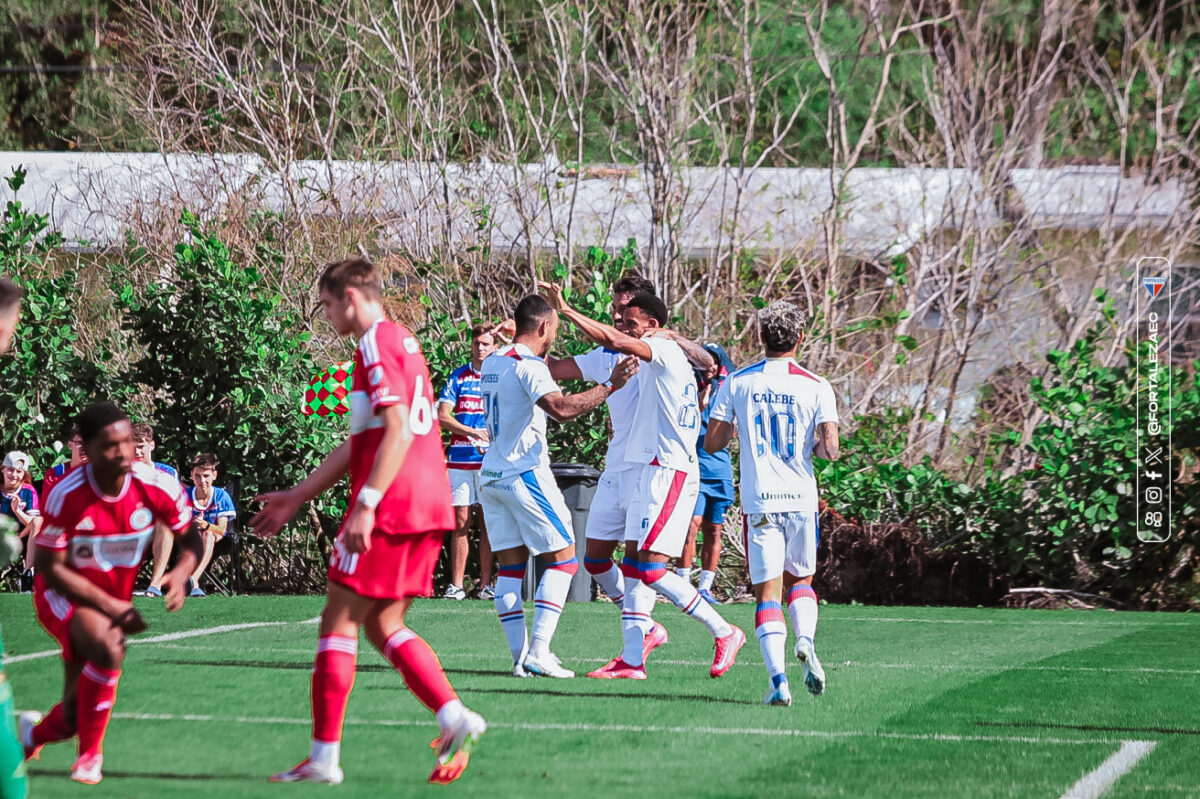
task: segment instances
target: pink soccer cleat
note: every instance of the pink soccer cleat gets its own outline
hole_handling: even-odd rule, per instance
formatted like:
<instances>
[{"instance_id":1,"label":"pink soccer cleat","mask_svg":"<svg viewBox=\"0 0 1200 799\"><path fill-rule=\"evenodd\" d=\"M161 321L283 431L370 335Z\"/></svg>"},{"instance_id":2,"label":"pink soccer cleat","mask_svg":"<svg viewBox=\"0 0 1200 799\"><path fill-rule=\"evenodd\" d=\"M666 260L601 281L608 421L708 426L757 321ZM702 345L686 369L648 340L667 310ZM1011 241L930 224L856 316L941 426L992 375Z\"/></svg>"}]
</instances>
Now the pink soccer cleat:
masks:
<instances>
[{"instance_id":1,"label":"pink soccer cleat","mask_svg":"<svg viewBox=\"0 0 1200 799\"><path fill-rule=\"evenodd\" d=\"M103 760L102 754L86 754L80 756L72 766L71 779L82 784L95 785L102 781L101 769Z\"/></svg>"},{"instance_id":2,"label":"pink soccer cleat","mask_svg":"<svg viewBox=\"0 0 1200 799\"><path fill-rule=\"evenodd\" d=\"M723 675L734 665L738 652L746 642L746 636L740 628L733 626L730 634L722 638L716 639L714 643L715 651L713 663L710 670L710 675L713 679Z\"/></svg>"},{"instance_id":3,"label":"pink soccer cleat","mask_svg":"<svg viewBox=\"0 0 1200 799\"><path fill-rule=\"evenodd\" d=\"M643 639L643 663L652 651L662 645L667 643L669 638L667 630L661 624L654 622L650 630Z\"/></svg>"},{"instance_id":4,"label":"pink soccer cleat","mask_svg":"<svg viewBox=\"0 0 1200 799\"><path fill-rule=\"evenodd\" d=\"M643 665L639 666L631 666L619 657L602 667L587 674L589 678L606 679L623 679L646 680L647 676Z\"/></svg>"},{"instance_id":5,"label":"pink soccer cleat","mask_svg":"<svg viewBox=\"0 0 1200 799\"><path fill-rule=\"evenodd\" d=\"M462 714L456 721L440 731L440 735L430 745L436 745L438 752L435 766L430 775L429 782L436 784L448 784L458 779L468 766L471 750L488 728L485 720L478 714L465 709Z\"/></svg>"}]
</instances>

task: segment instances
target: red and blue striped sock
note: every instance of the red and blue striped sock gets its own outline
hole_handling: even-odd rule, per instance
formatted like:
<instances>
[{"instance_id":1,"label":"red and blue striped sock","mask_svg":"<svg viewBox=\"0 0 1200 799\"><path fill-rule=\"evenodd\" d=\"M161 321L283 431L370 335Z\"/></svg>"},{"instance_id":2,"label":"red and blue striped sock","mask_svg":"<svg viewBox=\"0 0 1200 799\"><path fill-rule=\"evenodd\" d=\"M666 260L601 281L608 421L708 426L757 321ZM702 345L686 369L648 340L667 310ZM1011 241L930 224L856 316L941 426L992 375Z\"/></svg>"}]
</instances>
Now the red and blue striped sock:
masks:
<instances>
[{"instance_id":1,"label":"red and blue striped sock","mask_svg":"<svg viewBox=\"0 0 1200 799\"><path fill-rule=\"evenodd\" d=\"M769 677L774 687L787 682L785 667L786 624L782 606L778 601L768 600L757 604L755 617L756 633L760 644L760 648Z\"/></svg>"},{"instance_id":2,"label":"red and blue striped sock","mask_svg":"<svg viewBox=\"0 0 1200 799\"><path fill-rule=\"evenodd\" d=\"M788 593L788 609L791 616L795 633L798 638L807 638L810 642L814 640L818 617L818 607L817 596L811 585L794 585Z\"/></svg>"},{"instance_id":3,"label":"red and blue striped sock","mask_svg":"<svg viewBox=\"0 0 1200 799\"><path fill-rule=\"evenodd\" d=\"M522 594L526 568L524 564L510 566L501 565L498 569L498 574L494 604L502 626L503 631L515 664L519 663L526 649L527 635L523 605Z\"/></svg>"},{"instance_id":4,"label":"red and blue striped sock","mask_svg":"<svg viewBox=\"0 0 1200 799\"><path fill-rule=\"evenodd\" d=\"M594 558L584 557L585 568L606 595L616 603L622 603L625 591L625 583L622 572L611 558Z\"/></svg>"}]
</instances>

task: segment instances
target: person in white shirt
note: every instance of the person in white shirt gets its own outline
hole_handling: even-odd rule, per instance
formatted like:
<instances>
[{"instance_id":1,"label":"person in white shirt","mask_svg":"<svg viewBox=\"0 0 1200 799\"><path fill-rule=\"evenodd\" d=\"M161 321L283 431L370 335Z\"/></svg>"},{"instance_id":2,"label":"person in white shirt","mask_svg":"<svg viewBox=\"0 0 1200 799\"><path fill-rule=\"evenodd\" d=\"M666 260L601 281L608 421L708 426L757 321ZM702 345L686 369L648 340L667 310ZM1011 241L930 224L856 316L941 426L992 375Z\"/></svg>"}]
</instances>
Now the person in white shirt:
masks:
<instances>
[{"instance_id":1,"label":"person in white shirt","mask_svg":"<svg viewBox=\"0 0 1200 799\"><path fill-rule=\"evenodd\" d=\"M829 381L803 368L795 360L807 324L802 310L787 302L777 301L758 312L758 326L766 358L731 374L717 394L705 440L705 448L712 453L728 445L736 424L740 446L740 489L747 560L757 602L756 631L771 684L764 704L788 706L792 700L784 666L786 628L780 599L785 595L797 639L794 651L803 668L805 686L814 696L824 692L826 678L815 653L814 640L818 613L817 598L812 586L819 536L817 487L811 457L835 460L839 453L838 420L835 396Z\"/></svg>"},{"instance_id":2,"label":"person in white shirt","mask_svg":"<svg viewBox=\"0 0 1200 799\"><path fill-rule=\"evenodd\" d=\"M624 457L640 471L636 490L630 498L625 527L625 557L622 566L626 586L622 616L623 654L587 676L599 678L645 679L643 648L657 591L708 628L714 637L715 654L709 676L717 677L729 670L746 638L742 630L727 623L712 606L702 600L691 583L668 569L669 562L680 556L699 489L699 468L696 447L700 413L692 367L680 345L664 332L669 313L660 298L644 293L633 296L624 312L627 333L585 317L568 306L558 285L539 284L561 315L576 324L585 336L610 349L639 358L638 399Z\"/></svg>"},{"instance_id":3,"label":"person in white shirt","mask_svg":"<svg viewBox=\"0 0 1200 799\"><path fill-rule=\"evenodd\" d=\"M586 544L584 567L609 598L619 606L623 605L625 590L624 575L612 558L616 548L625 538L626 515L631 497L635 494L641 471L637 464L626 460L627 443L630 439L638 398L638 382L636 378L607 399L611 432L603 470L589 508L585 533ZM547 358L547 364L555 380L580 379L602 384L617 363L627 356L609 348L598 346L585 353L564 359ZM613 327L622 332L628 332L624 313L633 297L640 293L655 294L654 283L635 273L627 273L611 286ZM712 357L703 347L681 336L675 336L676 340L693 363L703 370L711 367ZM669 639L666 628L652 620L643 642L643 659Z\"/></svg>"},{"instance_id":4,"label":"person in white shirt","mask_svg":"<svg viewBox=\"0 0 1200 799\"><path fill-rule=\"evenodd\" d=\"M558 314L541 298L533 294L521 300L514 313L515 333L512 344L495 351L484 360L481 371L482 395L490 444L480 467L480 491L488 537L499 564L495 604L513 659L513 675L521 677L533 675L567 678L574 676L549 649L573 576L578 568L571 517L550 470L546 429L546 414L562 422L590 411L619 389L637 372L637 362L627 358L616 365L605 383L577 395L564 395L552 378L544 358L558 331ZM537 588L532 635L527 635L521 592L527 562L530 552L543 558L546 568Z\"/></svg>"}]
</instances>

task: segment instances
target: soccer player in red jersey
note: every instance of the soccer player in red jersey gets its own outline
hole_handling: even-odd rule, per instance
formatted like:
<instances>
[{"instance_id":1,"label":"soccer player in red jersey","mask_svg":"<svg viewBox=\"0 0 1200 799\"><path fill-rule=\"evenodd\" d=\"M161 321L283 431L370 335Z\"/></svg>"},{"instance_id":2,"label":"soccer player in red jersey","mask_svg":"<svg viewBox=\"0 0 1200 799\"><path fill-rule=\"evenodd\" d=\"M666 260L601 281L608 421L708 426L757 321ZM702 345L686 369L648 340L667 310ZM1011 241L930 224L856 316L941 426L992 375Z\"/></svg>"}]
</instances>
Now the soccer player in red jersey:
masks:
<instances>
[{"instance_id":1,"label":"soccer player in red jersey","mask_svg":"<svg viewBox=\"0 0 1200 799\"><path fill-rule=\"evenodd\" d=\"M34 602L37 619L60 646L64 669L64 696L43 719L39 713L22 714L19 727L27 759L36 756L42 745L78 736L78 755L70 776L79 783L96 784L101 780L102 742L114 705L125 649L125 636L145 630L147 626L131 602L134 581L157 525L182 538L182 556L164 581L166 609L176 611L183 605L185 582L198 563L203 544L184 491L176 479L148 465L134 462L134 448L128 416L111 402L88 405L76 420L89 461L58 483L48 495L44 524L37 538Z\"/></svg>"},{"instance_id":2,"label":"soccer player in red jersey","mask_svg":"<svg viewBox=\"0 0 1200 799\"><path fill-rule=\"evenodd\" d=\"M266 504L250 524L259 534L274 535L293 517L299 507L350 474L350 500L329 567L327 604L323 610L311 687L313 734L309 757L293 768L271 777L271 781L340 783L344 776L339 764L343 720L355 676L359 628L401 675L412 693L436 715L440 730L438 753L430 782L447 783L457 779L466 768L471 748L487 727L481 716L465 708L448 681L433 650L406 625L405 615L414 597L431 595L433 573L444 535L456 525L428 370L416 338L404 327L388 320L381 304L381 277L372 263L356 258L329 265L319 280L320 299L330 323L341 336L358 336L352 382L350 440L333 450L310 476L290 490L268 493L255 499Z\"/></svg>"}]
</instances>

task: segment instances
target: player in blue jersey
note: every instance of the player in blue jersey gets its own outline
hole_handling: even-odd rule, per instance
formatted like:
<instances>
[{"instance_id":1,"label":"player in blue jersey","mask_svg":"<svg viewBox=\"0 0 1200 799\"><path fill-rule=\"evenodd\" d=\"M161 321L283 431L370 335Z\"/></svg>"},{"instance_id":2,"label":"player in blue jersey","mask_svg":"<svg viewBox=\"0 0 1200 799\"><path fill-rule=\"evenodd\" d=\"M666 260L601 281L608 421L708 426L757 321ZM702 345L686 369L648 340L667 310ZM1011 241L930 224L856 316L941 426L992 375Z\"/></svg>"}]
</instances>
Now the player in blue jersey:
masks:
<instances>
[{"instance_id":1,"label":"player in blue jersey","mask_svg":"<svg viewBox=\"0 0 1200 799\"><path fill-rule=\"evenodd\" d=\"M776 301L758 313L759 332L766 358L733 373L723 384L714 402L704 447L712 453L728 445L736 426L740 442L740 484L747 563L757 602L756 629L770 684L764 704L787 706L792 702L784 665L786 630L781 599L785 596L797 639L794 651L803 668L805 686L815 696L825 690L825 675L815 653L814 640L818 613L817 598L812 586L819 535L817 486L811 458L837 459L839 453L838 420L835 396L828 381L797 364L795 355L803 339L805 320L802 310L787 302Z\"/></svg>"},{"instance_id":2,"label":"player in blue jersey","mask_svg":"<svg viewBox=\"0 0 1200 799\"><path fill-rule=\"evenodd\" d=\"M494 599L492 553L486 534L479 497L479 471L489 440L480 382L483 360L498 347L496 326L479 324L471 329L471 361L452 372L438 399L438 417L442 428L450 433L447 461L456 525L449 541L450 583L443 596L447 599L464 600L467 595L464 589L465 569L469 553L469 534L474 518L480 526L480 599Z\"/></svg>"},{"instance_id":3,"label":"player in blue jersey","mask_svg":"<svg viewBox=\"0 0 1200 799\"><path fill-rule=\"evenodd\" d=\"M682 555L678 562L680 575L688 580L694 562L697 534L702 532L701 567L697 589L702 599L713 605L721 603L711 592L715 579L721 551L721 541L725 515L735 499L731 458L727 447L710 454L704 447L705 435L710 421L712 402L725 378L734 371L733 363L720 344L710 343L704 346L714 359L714 366L704 374L699 373L701 386L698 399L701 408L700 429L697 441L700 469L700 489Z\"/></svg>"},{"instance_id":4,"label":"player in blue jersey","mask_svg":"<svg viewBox=\"0 0 1200 799\"><path fill-rule=\"evenodd\" d=\"M230 522L238 515L231 497L225 489L215 485L218 474L219 461L213 453L202 453L191 460L190 471L193 485L186 487L186 493L204 541L204 552L198 566L191 576L189 596L198 598L207 596L199 584L200 579L212 558L216 542L225 536Z\"/></svg>"}]
</instances>

